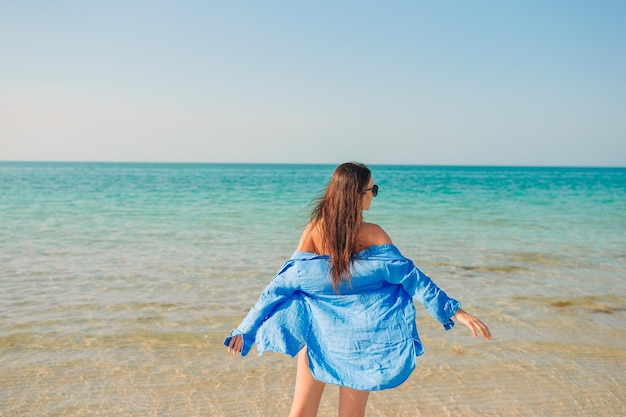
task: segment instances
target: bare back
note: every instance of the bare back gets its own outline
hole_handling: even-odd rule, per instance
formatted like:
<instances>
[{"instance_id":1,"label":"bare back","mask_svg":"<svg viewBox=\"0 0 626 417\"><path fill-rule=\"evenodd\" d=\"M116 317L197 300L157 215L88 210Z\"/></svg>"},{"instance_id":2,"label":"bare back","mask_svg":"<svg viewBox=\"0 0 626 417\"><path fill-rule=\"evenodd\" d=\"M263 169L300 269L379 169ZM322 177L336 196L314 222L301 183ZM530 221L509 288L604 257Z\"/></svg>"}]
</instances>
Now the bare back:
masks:
<instances>
[{"instance_id":1,"label":"bare back","mask_svg":"<svg viewBox=\"0 0 626 417\"><path fill-rule=\"evenodd\" d=\"M381 227L376 224L363 222L359 238L360 241L358 250L360 251L374 245L391 244L392 242L390 237ZM296 249L298 251L323 255L327 254L323 249L321 232L315 223L309 223L305 228L302 234L298 245Z\"/></svg>"}]
</instances>

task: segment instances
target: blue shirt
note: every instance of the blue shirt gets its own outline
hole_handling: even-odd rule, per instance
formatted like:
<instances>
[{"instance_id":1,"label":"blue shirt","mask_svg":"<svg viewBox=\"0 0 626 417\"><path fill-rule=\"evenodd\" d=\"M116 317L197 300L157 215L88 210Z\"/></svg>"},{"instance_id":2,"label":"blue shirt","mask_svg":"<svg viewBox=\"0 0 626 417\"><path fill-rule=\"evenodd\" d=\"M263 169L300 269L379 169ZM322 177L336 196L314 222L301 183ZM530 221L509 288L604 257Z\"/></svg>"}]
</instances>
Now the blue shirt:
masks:
<instances>
[{"instance_id":1,"label":"blue shirt","mask_svg":"<svg viewBox=\"0 0 626 417\"><path fill-rule=\"evenodd\" d=\"M451 319L460 306L459 302L449 297L439 288L392 244L371 247L359 252L352 266L351 280L339 285L339 295L334 291L330 277L329 256L296 251L265 289L258 300L241 323L224 342L226 346L234 335L243 335L242 355L246 356L256 341L258 353L269 350L294 356L306 345L310 370L314 378L323 382L367 391L387 389L397 386L406 380L415 367L415 357L423 354L423 347L419 338L415 321L415 310L412 298L420 302L428 312L448 330L455 324Z\"/></svg>"}]
</instances>

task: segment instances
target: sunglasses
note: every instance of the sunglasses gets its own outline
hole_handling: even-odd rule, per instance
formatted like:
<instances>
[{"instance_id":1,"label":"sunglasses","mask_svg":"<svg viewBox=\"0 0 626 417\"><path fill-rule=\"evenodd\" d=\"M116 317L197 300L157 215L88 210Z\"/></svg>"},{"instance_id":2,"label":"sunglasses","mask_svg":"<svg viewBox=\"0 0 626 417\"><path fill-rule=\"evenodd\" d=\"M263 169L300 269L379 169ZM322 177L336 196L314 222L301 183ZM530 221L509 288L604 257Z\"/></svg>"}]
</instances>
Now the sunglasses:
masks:
<instances>
[{"instance_id":1,"label":"sunglasses","mask_svg":"<svg viewBox=\"0 0 626 417\"><path fill-rule=\"evenodd\" d=\"M373 187L371 188L366 189L365 192L370 191L372 191L373 197L376 197L378 193L378 189L379 189L378 185L373 185Z\"/></svg>"}]
</instances>

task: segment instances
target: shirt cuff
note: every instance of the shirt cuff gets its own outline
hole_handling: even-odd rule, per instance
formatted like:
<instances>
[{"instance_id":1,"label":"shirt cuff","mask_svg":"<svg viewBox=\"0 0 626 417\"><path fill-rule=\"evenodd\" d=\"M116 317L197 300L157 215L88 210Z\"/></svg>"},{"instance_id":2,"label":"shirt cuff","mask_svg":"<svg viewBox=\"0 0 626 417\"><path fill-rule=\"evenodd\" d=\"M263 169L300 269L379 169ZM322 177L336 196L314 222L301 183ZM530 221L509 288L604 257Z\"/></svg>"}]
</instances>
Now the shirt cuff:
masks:
<instances>
[{"instance_id":1,"label":"shirt cuff","mask_svg":"<svg viewBox=\"0 0 626 417\"><path fill-rule=\"evenodd\" d=\"M232 338L236 336L241 335L243 339L243 344L241 352L241 356L246 356L249 352L255 341L253 338L248 335L244 334L240 331L238 329L234 329L231 333L229 337L224 340L224 346L228 346Z\"/></svg>"}]
</instances>

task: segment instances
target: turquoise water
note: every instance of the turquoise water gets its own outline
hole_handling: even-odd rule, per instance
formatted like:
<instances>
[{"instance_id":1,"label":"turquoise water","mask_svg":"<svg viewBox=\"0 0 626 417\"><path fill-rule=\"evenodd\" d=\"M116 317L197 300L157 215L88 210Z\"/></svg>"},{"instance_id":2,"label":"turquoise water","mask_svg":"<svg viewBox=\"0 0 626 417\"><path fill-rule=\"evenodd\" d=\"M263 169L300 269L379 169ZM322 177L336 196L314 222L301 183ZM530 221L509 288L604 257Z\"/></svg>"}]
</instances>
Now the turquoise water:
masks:
<instances>
[{"instance_id":1,"label":"turquoise water","mask_svg":"<svg viewBox=\"0 0 626 417\"><path fill-rule=\"evenodd\" d=\"M295 365L292 359L278 354L233 358L221 347L222 338L238 323L269 280L294 249L308 214L309 204L330 178L334 166L302 165L40 163L0 162L0 414L9 416L64 415L154 415L265 416L288 415ZM446 332L420 311L417 322L427 351L411 378L400 388L371 395L367 416L459 415L468 416L612 416L626 413L626 169L371 166L380 191L365 219L381 224L406 256L410 257L444 289L490 325L495 339L489 342L474 340L465 328ZM328 386L319 415L335 415L336 390Z\"/></svg>"}]
</instances>

